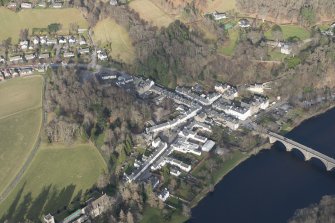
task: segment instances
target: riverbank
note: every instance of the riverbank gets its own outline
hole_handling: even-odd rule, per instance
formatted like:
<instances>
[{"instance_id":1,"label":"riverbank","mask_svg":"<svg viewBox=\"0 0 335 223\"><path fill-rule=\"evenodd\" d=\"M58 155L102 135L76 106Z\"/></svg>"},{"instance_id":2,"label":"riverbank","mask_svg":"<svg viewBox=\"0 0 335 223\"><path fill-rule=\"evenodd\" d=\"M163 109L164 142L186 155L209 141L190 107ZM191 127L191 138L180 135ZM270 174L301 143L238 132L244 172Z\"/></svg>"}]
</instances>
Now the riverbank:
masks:
<instances>
[{"instance_id":1,"label":"riverbank","mask_svg":"<svg viewBox=\"0 0 335 223\"><path fill-rule=\"evenodd\" d=\"M311 110L306 112L305 110L304 113L300 113L295 116L295 122L290 124L288 123L283 124L283 126L286 128L282 128L281 131L284 135L285 134L291 131L295 128L300 125L305 121L312 118L315 118L321 115L334 108L335 108L335 105L331 104L329 104L322 106L322 105L317 107L317 109L313 111Z\"/></svg>"},{"instance_id":2,"label":"riverbank","mask_svg":"<svg viewBox=\"0 0 335 223\"><path fill-rule=\"evenodd\" d=\"M225 161L221 168L214 173L215 177L214 178L214 187L230 172L234 169L252 156L256 155L261 151L265 149L269 149L271 148L271 144L269 143L265 143L260 146L256 147L252 150L246 153L239 152L239 151L234 153L231 158ZM211 192L213 188L209 188L207 187L193 199L190 203L191 208L195 207L199 202Z\"/></svg>"}]
</instances>

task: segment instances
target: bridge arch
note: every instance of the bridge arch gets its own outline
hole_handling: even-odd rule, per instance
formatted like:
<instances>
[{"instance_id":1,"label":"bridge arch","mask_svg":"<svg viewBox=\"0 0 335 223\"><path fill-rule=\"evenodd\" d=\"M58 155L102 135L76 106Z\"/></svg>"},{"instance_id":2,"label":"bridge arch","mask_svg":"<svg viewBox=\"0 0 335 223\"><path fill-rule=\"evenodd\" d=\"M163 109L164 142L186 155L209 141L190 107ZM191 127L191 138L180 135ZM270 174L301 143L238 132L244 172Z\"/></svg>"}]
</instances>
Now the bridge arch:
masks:
<instances>
[{"instance_id":1,"label":"bridge arch","mask_svg":"<svg viewBox=\"0 0 335 223\"><path fill-rule=\"evenodd\" d=\"M327 165L327 163L319 158L315 156L312 156L309 161L312 165L317 167L318 168L325 170L328 170L329 172Z\"/></svg>"},{"instance_id":2,"label":"bridge arch","mask_svg":"<svg viewBox=\"0 0 335 223\"><path fill-rule=\"evenodd\" d=\"M306 161L308 161L310 158L306 153L298 148L295 147L291 147L289 151L291 152L293 156L299 159Z\"/></svg>"}]
</instances>

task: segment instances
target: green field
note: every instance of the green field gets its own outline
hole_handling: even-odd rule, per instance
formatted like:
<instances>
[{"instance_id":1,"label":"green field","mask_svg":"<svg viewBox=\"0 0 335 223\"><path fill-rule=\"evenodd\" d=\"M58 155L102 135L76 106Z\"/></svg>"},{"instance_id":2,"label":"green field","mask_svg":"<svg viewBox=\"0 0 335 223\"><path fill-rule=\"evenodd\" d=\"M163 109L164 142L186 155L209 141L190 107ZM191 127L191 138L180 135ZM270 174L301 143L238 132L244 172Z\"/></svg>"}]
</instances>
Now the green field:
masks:
<instances>
[{"instance_id":1,"label":"green field","mask_svg":"<svg viewBox=\"0 0 335 223\"><path fill-rule=\"evenodd\" d=\"M301 40L304 40L309 38L310 36L310 31L307 30L302 27L295 25L280 25L280 26L282 30L284 39L286 40L293 37L297 37ZM273 39L271 32L271 29L266 32L265 33L265 37L268 39Z\"/></svg>"},{"instance_id":2,"label":"green field","mask_svg":"<svg viewBox=\"0 0 335 223\"><path fill-rule=\"evenodd\" d=\"M135 56L135 50L133 46L130 38L126 29L119 25L113 20L109 18L98 22L94 29L93 28L94 33L93 37L95 42L101 42L101 44L106 45L110 48L110 55L113 59L117 60L121 60L127 63L131 63ZM110 46L107 45L110 43Z\"/></svg>"},{"instance_id":3,"label":"green field","mask_svg":"<svg viewBox=\"0 0 335 223\"><path fill-rule=\"evenodd\" d=\"M0 143L0 194L4 189L12 180L18 172L27 158L34 146L37 140L39 134L42 121L42 114L41 110L42 100L42 79L40 75L28 78L18 78L10 80L0 84L0 95L5 96L0 98L0 134L1 138Z\"/></svg>"},{"instance_id":4,"label":"green field","mask_svg":"<svg viewBox=\"0 0 335 223\"><path fill-rule=\"evenodd\" d=\"M188 218L184 216L175 212L172 215L170 219L164 219L160 209L150 207L146 207L144 212L143 214L143 218L141 222L142 223L182 223L186 221L187 219Z\"/></svg>"},{"instance_id":5,"label":"green field","mask_svg":"<svg viewBox=\"0 0 335 223\"><path fill-rule=\"evenodd\" d=\"M50 147L42 147L36 156L20 182L5 201L0 206L0 222L4 222L5 219L11 219L14 223L25 218L33 220L33 222L37 222L40 215L44 213L50 212L54 213L59 209L63 210L63 207L68 205L71 200L81 197L84 192L95 184L99 176L106 168L106 164L97 150L93 147L89 145L79 145L71 147L60 146Z\"/></svg>"},{"instance_id":6,"label":"green field","mask_svg":"<svg viewBox=\"0 0 335 223\"><path fill-rule=\"evenodd\" d=\"M81 12L77 9L72 8L62 9L37 9L23 10L17 13L5 8L1 7L0 10L0 26L2 30L0 33L0 41L10 37L12 38L13 44L17 42L19 38L20 30L23 29L28 28L31 34L32 28L46 28L49 24L54 23L61 23L62 25L61 33L67 34L71 23L76 23L82 28L87 28L88 26L87 22L81 14Z\"/></svg>"},{"instance_id":7,"label":"green field","mask_svg":"<svg viewBox=\"0 0 335 223\"><path fill-rule=\"evenodd\" d=\"M33 76L28 78L14 78L0 84L0 119L21 111L38 107L41 107L42 96L41 92L42 92L42 76Z\"/></svg>"},{"instance_id":8,"label":"green field","mask_svg":"<svg viewBox=\"0 0 335 223\"><path fill-rule=\"evenodd\" d=\"M226 56L232 56L234 53L235 48L237 44L238 38L239 35L237 30L229 30L229 41L222 46L219 46L218 51L220 53Z\"/></svg>"}]
</instances>

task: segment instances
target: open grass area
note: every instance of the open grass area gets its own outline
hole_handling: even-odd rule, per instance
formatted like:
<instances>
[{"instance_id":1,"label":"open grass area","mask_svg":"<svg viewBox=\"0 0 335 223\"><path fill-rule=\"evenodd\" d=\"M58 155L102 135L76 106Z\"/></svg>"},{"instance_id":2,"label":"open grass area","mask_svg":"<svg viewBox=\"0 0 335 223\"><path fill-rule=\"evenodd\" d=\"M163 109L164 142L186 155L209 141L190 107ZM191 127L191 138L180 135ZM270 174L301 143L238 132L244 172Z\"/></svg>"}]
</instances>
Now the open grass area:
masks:
<instances>
[{"instance_id":1,"label":"open grass area","mask_svg":"<svg viewBox=\"0 0 335 223\"><path fill-rule=\"evenodd\" d=\"M301 40L304 40L309 38L310 36L310 31L302 27L295 25L280 25L280 26L282 30L284 39L286 40L290 38L297 37ZM264 36L268 39L275 39L272 37L271 30L271 29L264 33Z\"/></svg>"},{"instance_id":2,"label":"open grass area","mask_svg":"<svg viewBox=\"0 0 335 223\"><path fill-rule=\"evenodd\" d=\"M221 12L225 12L227 11L236 9L236 0L209 0L211 1L207 1L208 6L207 7L206 12L212 12L216 11Z\"/></svg>"},{"instance_id":3,"label":"open grass area","mask_svg":"<svg viewBox=\"0 0 335 223\"><path fill-rule=\"evenodd\" d=\"M280 61L284 60L287 56L287 55L281 53L281 51L280 53L278 49L272 50L274 49L270 48L269 49L270 60L275 61Z\"/></svg>"},{"instance_id":4,"label":"open grass area","mask_svg":"<svg viewBox=\"0 0 335 223\"><path fill-rule=\"evenodd\" d=\"M89 145L79 145L70 147L63 146L42 147L36 156L20 182L5 201L0 206L0 222L4 222L4 219L9 219L13 222L18 222L24 218L30 219L34 222L38 222L38 219L41 214L51 212L57 215L57 210L62 209L69 204L71 200L80 198L84 192L95 184L102 171L107 168L105 163L98 151L93 147Z\"/></svg>"},{"instance_id":5,"label":"open grass area","mask_svg":"<svg viewBox=\"0 0 335 223\"><path fill-rule=\"evenodd\" d=\"M237 30L229 30L229 41L222 46L219 46L218 52L226 56L232 56L234 54L235 48L237 44L238 38L239 35Z\"/></svg>"},{"instance_id":6,"label":"open grass area","mask_svg":"<svg viewBox=\"0 0 335 223\"><path fill-rule=\"evenodd\" d=\"M9 117L4 119L0 119L0 134L1 138L0 143L0 192L2 192L5 188L13 179L22 166L25 161L36 143L42 121L42 113L40 107L32 110L23 112Z\"/></svg>"},{"instance_id":7,"label":"open grass area","mask_svg":"<svg viewBox=\"0 0 335 223\"><path fill-rule=\"evenodd\" d=\"M135 56L135 50L132 44L132 42L128 34L127 30L123 27L118 25L113 19L109 18L98 22L98 24L93 28L94 33L93 37L95 42L101 42L101 44L106 45L111 48L110 55L113 59L117 60L121 60L127 63L131 63Z\"/></svg>"},{"instance_id":8,"label":"open grass area","mask_svg":"<svg viewBox=\"0 0 335 223\"><path fill-rule=\"evenodd\" d=\"M42 113L41 109L42 103L42 87L43 85L41 76L34 76L29 78L18 78L7 81L0 84L0 112L0 177L0 193L4 190L6 186L13 180L32 150L37 140L42 122Z\"/></svg>"},{"instance_id":9,"label":"open grass area","mask_svg":"<svg viewBox=\"0 0 335 223\"><path fill-rule=\"evenodd\" d=\"M170 219L164 219L163 215L159 209L150 207L146 207L143 214L143 218L141 222L142 223L182 223L186 221L187 219L186 217L176 212L173 212Z\"/></svg>"},{"instance_id":10,"label":"open grass area","mask_svg":"<svg viewBox=\"0 0 335 223\"><path fill-rule=\"evenodd\" d=\"M175 20L170 15L165 12L159 7L151 1L149 0L134 0L130 2L129 7L139 13L140 17L146 21L153 24L154 26L161 27L166 27Z\"/></svg>"},{"instance_id":11,"label":"open grass area","mask_svg":"<svg viewBox=\"0 0 335 223\"><path fill-rule=\"evenodd\" d=\"M46 28L49 24L54 23L58 23L62 24L62 28L60 31L60 33L68 34L70 24L74 23L78 24L81 28L87 28L88 25L86 21L83 17L81 13L78 9L71 8L61 9L35 9L23 10L17 13L14 12L4 7L0 7L0 26L2 30L0 33L0 41L5 39L11 37L14 43L18 42L20 31L21 29L28 28L31 33L33 28Z\"/></svg>"},{"instance_id":12,"label":"open grass area","mask_svg":"<svg viewBox=\"0 0 335 223\"><path fill-rule=\"evenodd\" d=\"M5 117L21 111L33 108L40 107L42 102L42 81L43 81L41 76L33 76L26 78L14 78L0 84L0 119Z\"/></svg>"}]
</instances>

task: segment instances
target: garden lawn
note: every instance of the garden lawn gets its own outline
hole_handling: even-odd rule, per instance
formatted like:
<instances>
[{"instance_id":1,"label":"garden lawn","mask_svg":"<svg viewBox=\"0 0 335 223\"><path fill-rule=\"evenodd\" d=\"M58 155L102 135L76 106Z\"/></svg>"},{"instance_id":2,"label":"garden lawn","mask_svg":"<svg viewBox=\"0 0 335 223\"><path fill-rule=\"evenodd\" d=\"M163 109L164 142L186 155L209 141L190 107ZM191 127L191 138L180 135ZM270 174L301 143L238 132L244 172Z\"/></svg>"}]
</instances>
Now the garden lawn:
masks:
<instances>
[{"instance_id":1,"label":"garden lawn","mask_svg":"<svg viewBox=\"0 0 335 223\"><path fill-rule=\"evenodd\" d=\"M77 145L69 147L65 146L49 147L42 147L34 159L20 182L5 201L0 206L0 222L4 222L5 219L10 219L14 222L18 222L24 218L37 222L42 213L56 213L57 210L61 210L69 204L71 200L79 198L90 188L95 184L100 174L107 168L103 159L97 150L93 147L89 145Z\"/></svg>"},{"instance_id":2,"label":"garden lawn","mask_svg":"<svg viewBox=\"0 0 335 223\"><path fill-rule=\"evenodd\" d=\"M229 30L229 41L222 46L219 47L218 52L226 56L232 56L234 54L235 48L237 44L238 38L238 31L236 30Z\"/></svg>"},{"instance_id":3,"label":"garden lawn","mask_svg":"<svg viewBox=\"0 0 335 223\"><path fill-rule=\"evenodd\" d=\"M185 222L188 218L176 212L176 211L172 213L171 219L167 220L164 219L160 209L150 207L146 207L143 214L143 218L141 222L142 223L181 223Z\"/></svg>"},{"instance_id":4,"label":"garden lawn","mask_svg":"<svg viewBox=\"0 0 335 223\"><path fill-rule=\"evenodd\" d=\"M135 50L132 44L132 42L128 34L127 30L123 27L118 25L113 19L109 18L98 22L94 29L93 28L94 33L93 37L95 42L101 42L101 44L106 45L111 48L110 51L110 55L113 59L117 60L121 60L127 63L131 63L134 59L135 55ZM110 47L109 45L110 42Z\"/></svg>"},{"instance_id":5,"label":"garden lawn","mask_svg":"<svg viewBox=\"0 0 335 223\"><path fill-rule=\"evenodd\" d=\"M286 40L293 37L297 37L301 40L304 40L309 38L310 36L310 31L302 27L295 25L283 25L279 26L281 27L283 34L284 39ZM268 39L275 39L272 37L271 30L271 29L266 32L265 33L265 37Z\"/></svg>"},{"instance_id":6,"label":"garden lawn","mask_svg":"<svg viewBox=\"0 0 335 223\"><path fill-rule=\"evenodd\" d=\"M34 9L22 10L16 13L4 7L0 7L0 26L2 31L0 33L0 41L11 37L13 44L17 42L19 38L20 30L27 28L31 32L33 28L47 28L48 25L52 23L58 23L62 24L62 28L59 32L63 34L68 34L69 28L71 23L75 23L79 25L80 28L87 28L88 24L78 9L71 8L61 9Z\"/></svg>"}]
</instances>

